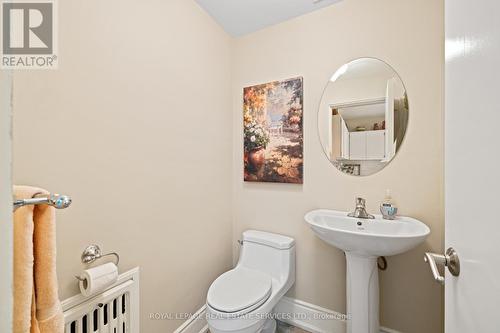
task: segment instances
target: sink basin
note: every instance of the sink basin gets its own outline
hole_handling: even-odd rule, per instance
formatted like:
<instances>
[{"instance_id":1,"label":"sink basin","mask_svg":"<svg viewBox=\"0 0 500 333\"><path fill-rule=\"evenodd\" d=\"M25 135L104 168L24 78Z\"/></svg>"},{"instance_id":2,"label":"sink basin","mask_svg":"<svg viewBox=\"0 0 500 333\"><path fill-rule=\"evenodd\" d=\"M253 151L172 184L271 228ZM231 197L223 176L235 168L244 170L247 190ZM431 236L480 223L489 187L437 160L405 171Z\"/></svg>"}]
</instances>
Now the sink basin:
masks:
<instances>
[{"instance_id":1,"label":"sink basin","mask_svg":"<svg viewBox=\"0 0 500 333\"><path fill-rule=\"evenodd\" d=\"M369 256L389 256L403 253L415 247L424 241L431 231L424 223L409 217L398 217L394 220L384 220L381 215L375 215L375 219L363 219L348 217L346 212L319 209L310 212L305 215L305 219L316 234L320 238L324 241L344 251Z\"/></svg>"},{"instance_id":2,"label":"sink basin","mask_svg":"<svg viewBox=\"0 0 500 333\"><path fill-rule=\"evenodd\" d=\"M364 219L348 217L346 212L320 209L311 211L305 215L305 220L318 237L329 244L344 251L347 263L346 267L347 319L347 333L379 333L379 291L377 261L378 256L389 256L403 253L422 243L431 231L424 223L409 217L398 217L394 220L384 220L381 215L375 215L375 219Z\"/></svg>"}]
</instances>

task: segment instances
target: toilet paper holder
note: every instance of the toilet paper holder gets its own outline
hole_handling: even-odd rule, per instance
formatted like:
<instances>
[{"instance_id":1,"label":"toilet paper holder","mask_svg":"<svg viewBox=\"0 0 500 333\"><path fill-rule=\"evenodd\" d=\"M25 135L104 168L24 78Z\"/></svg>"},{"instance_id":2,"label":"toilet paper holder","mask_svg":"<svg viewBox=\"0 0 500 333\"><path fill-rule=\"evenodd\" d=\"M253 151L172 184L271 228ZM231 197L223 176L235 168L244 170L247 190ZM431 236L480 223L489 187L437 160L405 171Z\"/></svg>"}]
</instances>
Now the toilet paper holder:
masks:
<instances>
[{"instance_id":1,"label":"toilet paper holder","mask_svg":"<svg viewBox=\"0 0 500 333\"><path fill-rule=\"evenodd\" d=\"M115 256L116 260L115 264L118 266L120 259L119 254L115 252L105 253L107 254L102 254L102 252L99 246L95 244L94 244L87 246L82 253L81 258L81 262L84 264L88 264L92 263L97 260L107 256ZM75 278L81 281L82 281L85 280L78 276L75 276Z\"/></svg>"}]
</instances>

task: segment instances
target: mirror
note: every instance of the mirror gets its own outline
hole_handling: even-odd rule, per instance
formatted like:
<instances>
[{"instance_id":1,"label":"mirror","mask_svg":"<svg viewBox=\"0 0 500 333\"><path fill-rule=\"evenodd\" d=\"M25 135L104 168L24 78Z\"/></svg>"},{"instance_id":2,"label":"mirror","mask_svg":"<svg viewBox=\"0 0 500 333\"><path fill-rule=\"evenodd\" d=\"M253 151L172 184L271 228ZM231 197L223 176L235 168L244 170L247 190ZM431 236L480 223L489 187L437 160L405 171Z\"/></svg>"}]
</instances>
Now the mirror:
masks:
<instances>
[{"instance_id":1,"label":"mirror","mask_svg":"<svg viewBox=\"0 0 500 333\"><path fill-rule=\"evenodd\" d=\"M406 132L408 122L409 108L406 90L401 79L394 69L381 60L373 58L359 58L340 67L332 76L324 90L318 113L318 128L320 140L327 157L336 168L347 174L359 176L365 176L373 174L385 167L395 156L400 148Z\"/></svg>"}]
</instances>

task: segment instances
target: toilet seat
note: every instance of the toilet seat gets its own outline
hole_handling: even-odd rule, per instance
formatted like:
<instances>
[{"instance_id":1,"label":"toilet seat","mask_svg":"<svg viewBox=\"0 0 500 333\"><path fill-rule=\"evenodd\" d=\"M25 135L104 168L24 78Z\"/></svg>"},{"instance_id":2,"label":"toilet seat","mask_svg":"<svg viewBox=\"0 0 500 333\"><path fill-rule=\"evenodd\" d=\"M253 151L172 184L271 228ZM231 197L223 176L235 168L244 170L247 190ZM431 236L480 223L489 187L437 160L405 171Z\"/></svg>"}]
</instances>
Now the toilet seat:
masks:
<instances>
[{"instance_id":1,"label":"toilet seat","mask_svg":"<svg viewBox=\"0 0 500 333\"><path fill-rule=\"evenodd\" d=\"M207 297L207 304L214 309L221 312L242 315L252 311L260 306L270 297L272 290L272 280L270 276L258 271L242 267L238 267L223 274L216 279L212 284L209 289Z\"/></svg>"}]
</instances>

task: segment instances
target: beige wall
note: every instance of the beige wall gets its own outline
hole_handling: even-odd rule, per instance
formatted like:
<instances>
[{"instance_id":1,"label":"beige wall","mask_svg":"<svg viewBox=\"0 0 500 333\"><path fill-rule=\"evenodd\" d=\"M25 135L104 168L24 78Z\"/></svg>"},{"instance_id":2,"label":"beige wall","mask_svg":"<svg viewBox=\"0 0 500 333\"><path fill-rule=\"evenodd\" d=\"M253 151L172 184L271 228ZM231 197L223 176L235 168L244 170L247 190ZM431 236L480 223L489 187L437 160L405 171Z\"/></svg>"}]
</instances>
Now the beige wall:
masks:
<instances>
[{"instance_id":1,"label":"beige wall","mask_svg":"<svg viewBox=\"0 0 500 333\"><path fill-rule=\"evenodd\" d=\"M75 199L70 209L58 212L58 264L61 298L65 298L77 292L74 276L81 270L80 253L87 244L94 243L101 245L104 251L116 251L121 255L120 272L137 265L141 266L142 332L172 332L181 321L150 321L147 315L152 312L193 312L204 304L206 291L212 280L231 265L231 174L232 155L230 67L231 40L194 1L179 0L159 1L96 1L67 0L59 2L59 70L15 72L14 82L14 167L16 183L32 184L71 195Z\"/></svg>"},{"instance_id":2,"label":"beige wall","mask_svg":"<svg viewBox=\"0 0 500 333\"><path fill-rule=\"evenodd\" d=\"M235 40L234 50L233 88L234 136L234 239L239 238L242 231L251 228L278 232L295 237L297 241L297 277L295 287L289 292L291 296L338 311L345 311L345 260L342 252L331 247L315 237L303 220L304 213L315 208L352 209L356 195L366 198L369 211L376 212L387 188L391 189L402 214L419 218L431 227L432 232L425 244L406 254L388 258L389 269L381 274L381 324L406 333L443 332L443 299L441 287L434 282L422 257L425 250L442 251L443 243L443 93L444 25L443 1L429 0L350 0ZM317 111L323 89L334 71L347 61L364 56L377 57L391 64L402 77L408 91L410 106L409 128L403 145L396 158L381 172L371 176L358 178L342 174L330 165L321 148L317 133ZM296 76L304 76L304 185L264 184L244 183L242 178L242 87Z\"/></svg>"}]
</instances>

